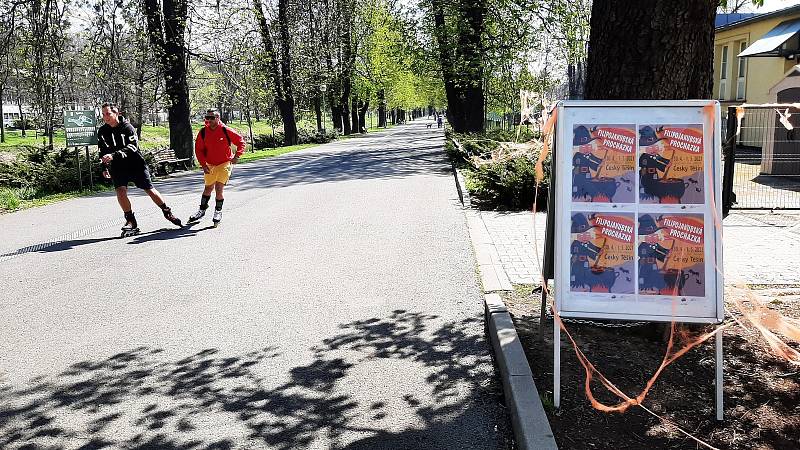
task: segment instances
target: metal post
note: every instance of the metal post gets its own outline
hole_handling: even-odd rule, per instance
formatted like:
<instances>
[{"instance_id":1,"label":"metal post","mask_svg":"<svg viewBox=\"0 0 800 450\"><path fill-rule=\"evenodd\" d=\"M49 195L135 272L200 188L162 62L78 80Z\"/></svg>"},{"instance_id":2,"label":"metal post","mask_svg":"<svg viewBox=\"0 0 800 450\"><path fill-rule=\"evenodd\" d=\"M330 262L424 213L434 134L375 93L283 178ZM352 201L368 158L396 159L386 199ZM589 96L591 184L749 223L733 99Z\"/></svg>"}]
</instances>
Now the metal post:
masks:
<instances>
[{"instance_id":1,"label":"metal post","mask_svg":"<svg viewBox=\"0 0 800 450\"><path fill-rule=\"evenodd\" d=\"M79 186L79 190L82 191L83 190L82 183L82 175L80 159L79 151L76 146L76 155L75 153L76 158L78 175Z\"/></svg>"},{"instance_id":2,"label":"metal post","mask_svg":"<svg viewBox=\"0 0 800 450\"><path fill-rule=\"evenodd\" d=\"M727 216L732 206L734 197L733 188L733 180L735 169L736 145L736 130L738 123L736 116L736 107L728 107L727 131L723 147L723 153L724 161L723 165L722 204L723 218Z\"/></svg>"},{"instance_id":3,"label":"metal post","mask_svg":"<svg viewBox=\"0 0 800 450\"><path fill-rule=\"evenodd\" d=\"M715 386L716 390L716 417L718 421L724 421L723 400L723 340L722 331L717 333L715 340L715 348L716 376Z\"/></svg>"},{"instance_id":4,"label":"metal post","mask_svg":"<svg viewBox=\"0 0 800 450\"><path fill-rule=\"evenodd\" d=\"M93 183L92 168L89 149L89 146L86 146L85 149L86 151L87 167L89 178L90 190L93 190Z\"/></svg>"},{"instance_id":5,"label":"metal post","mask_svg":"<svg viewBox=\"0 0 800 450\"><path fill-rule=\"evenodd\" d=\"M547 296L547 279L544 279L543 282L541 296L540 314L539 329L539 339L542 343L544 340L544 330L545 316Z\"/></svg>"},{"instance_id":6,"label":"metal post","mask_svg":"<svg viewBox=\"0 0 800 450\"><path fill-rule=\"evenodd\" d=\"M553 319L554 333L554 339L553 348L554 356L553 375L554 379L553 388L553 404L556 409L560 409L560 329L555 314Z\"/></svg>"},{"instance_id":7,"label":"metal post","mask_svg":"<svg viewBox=\"0 0 800 450\"><path fill-rule=\"evenodd\" d=\"M556 205L556 180L557 144L554 139L551 155L551 171L550 184L548 188L547 207L546 223L544 245L542 266L543 272L543 281L541 302L540 309L540 341L543 341L543 333L541 330L543 327L546 308L547 295L546 294L547 282L550 278L554 280L554 290L556 287L554 267L555 249L555 227L556 219L555 215ZM534 221L536 212L534 210Z\"/></svg>"}]
</instances>

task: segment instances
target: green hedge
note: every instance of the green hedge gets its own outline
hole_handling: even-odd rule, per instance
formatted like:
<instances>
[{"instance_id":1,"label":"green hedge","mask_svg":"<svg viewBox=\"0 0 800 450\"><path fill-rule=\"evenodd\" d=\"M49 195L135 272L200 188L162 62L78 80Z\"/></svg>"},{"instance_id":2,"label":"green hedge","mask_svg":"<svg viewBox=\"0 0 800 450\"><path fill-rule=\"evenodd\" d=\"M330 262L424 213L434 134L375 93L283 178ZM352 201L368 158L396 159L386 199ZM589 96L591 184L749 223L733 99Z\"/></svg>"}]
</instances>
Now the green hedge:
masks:
<instances>
[{"instance_id":1,"label":"green hedge","mask_svg":"<svg viewBox=\"0 0 800 450\"><path fill-rule=\"evenodd\" d=\"M523 131L520 135L520 140L516 141L517 133L504 130L495 130L482 134L461 134L447 133L446 150L454 164L461 169L465 176L469 192L479 206L491 209L525 210L531 208L537 195L535 169L541 147L536 135ZM547 195L550 182L550 159L549 154L543 164L544 177L539 183L537 209L542 210L546 208ZM515 142L532 142L524 151L520 150L516 151L510 157L508 151L498 156L498 150L503 143Z\"/></svg>"},{"instance_id":2,"label":"green hedge","mask_svg":"<svg viewBox=\"0 0 800 450\"><path fill-rule=\"evenodd\" d=\"M61 193L80 190L81 181L84 187L89 185L89 174L86 169L85 155L80 151L82 179L79 181L75 151L71 149L61 149L53 150L47 147L25 146L12 163L0 163L0 207L7 209L17 209L13 205L19 201L42 197L50 194ZM95 162L93 166L93 180L97 183L101 178L101 168L97 162L97 154L90 156Z\"/></svg>"},{"instance_id":3,"label":"green hedge","mask_svg":"<svg viewBox=\"0 0 800 450\"><path fill-rule=\"evenodd\" d=\"M330 142L336 139L337 135L335 129L330 129L324 132L306 129L298 129L298 144L322 144ZM271 148L282 147L284 139L284 132L276 131L273 136L273 133L265 134L258 134L254 136L253 146L254 150L259 150Z\"/></svg>"}]
</instances>

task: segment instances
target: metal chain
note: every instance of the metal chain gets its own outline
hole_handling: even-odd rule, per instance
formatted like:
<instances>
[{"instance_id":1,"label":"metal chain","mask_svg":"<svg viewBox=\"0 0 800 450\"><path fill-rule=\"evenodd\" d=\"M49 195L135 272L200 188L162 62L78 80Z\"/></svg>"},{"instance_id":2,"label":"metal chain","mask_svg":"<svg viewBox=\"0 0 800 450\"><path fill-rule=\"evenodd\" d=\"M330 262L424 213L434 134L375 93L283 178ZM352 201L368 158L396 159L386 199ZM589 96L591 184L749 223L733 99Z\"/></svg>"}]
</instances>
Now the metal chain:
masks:
<instances>
[{"instance_id":1,"label":"metal chain","mask_svg":"<svg viewBox=\"0 0 800 450\"><path fill-rule=\"evenodd\" d=\"M605 323L597 322L590 320L570 318L566 318L562 317L561 320L567 323L574 323L594 326L608 328L630 328L649 324L654 322L647 322L641 321L635 322ZM550 318L554 317L549 309L546 311L546 315Z\"/></svg>"}]
</instances>

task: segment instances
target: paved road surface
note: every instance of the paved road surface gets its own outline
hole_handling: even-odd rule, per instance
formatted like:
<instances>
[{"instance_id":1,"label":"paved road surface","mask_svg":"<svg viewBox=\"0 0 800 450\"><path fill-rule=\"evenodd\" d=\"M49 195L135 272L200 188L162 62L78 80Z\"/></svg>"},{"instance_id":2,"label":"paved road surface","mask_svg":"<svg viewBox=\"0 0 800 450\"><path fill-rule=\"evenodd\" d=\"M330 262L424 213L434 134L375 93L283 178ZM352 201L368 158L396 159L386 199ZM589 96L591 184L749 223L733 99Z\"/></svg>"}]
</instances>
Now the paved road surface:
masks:
<instances>
[{"instance_id":1,"label":"paved road surface","mask_svg":"<svg viewBox=\"0 0 800 450\"><path fill-rule=\"evenodd\" d=\"M289 449L506 449L510 430L483 331L482 303L464 216L442 146L442 131L418 123L236 167L227 193L223 225L212 229L209 219L190 228L174 229L139 191L132 200L143 235L118 239L122 218L113 195L104 193L0 217L0 448L136 448L191 449L262 448ZM196 210L202 183L200 173L190 173L156 185L183 219Z\"/></svg>"}]
</instances>

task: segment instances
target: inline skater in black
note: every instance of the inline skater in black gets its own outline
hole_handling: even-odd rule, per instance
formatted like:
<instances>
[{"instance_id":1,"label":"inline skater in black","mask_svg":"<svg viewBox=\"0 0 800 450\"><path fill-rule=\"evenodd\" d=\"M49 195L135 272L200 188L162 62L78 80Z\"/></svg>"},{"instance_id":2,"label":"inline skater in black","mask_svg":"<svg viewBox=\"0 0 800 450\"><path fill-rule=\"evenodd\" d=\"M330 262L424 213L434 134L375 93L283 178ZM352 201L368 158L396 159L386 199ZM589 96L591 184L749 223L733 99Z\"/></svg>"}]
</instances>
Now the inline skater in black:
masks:
<instances>
[{"instance_id":1,"label":"inline skater in black","mask_svg":"<svg viewBox=\"0 0 800 450\"><path fill-rule=\"evenodd\" d=\"M123 211L126 222L122 229L122 237L134 235L140 232L127 192L128 183L132 182L138 187L144 190L156 205L160 207L165 218L177 226L182 226L181 221L173 215L160 193L153 187L149 171L144 159L139 151L136 133L133 127L119 112L117 105L113 103L104 103L101 108L104 124L98 131L98 143L100 158L105 168L103 175L113 181L118 202Z\"/></svg>"}]
</instances>

